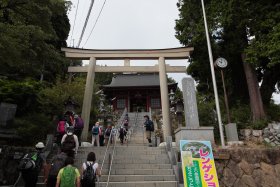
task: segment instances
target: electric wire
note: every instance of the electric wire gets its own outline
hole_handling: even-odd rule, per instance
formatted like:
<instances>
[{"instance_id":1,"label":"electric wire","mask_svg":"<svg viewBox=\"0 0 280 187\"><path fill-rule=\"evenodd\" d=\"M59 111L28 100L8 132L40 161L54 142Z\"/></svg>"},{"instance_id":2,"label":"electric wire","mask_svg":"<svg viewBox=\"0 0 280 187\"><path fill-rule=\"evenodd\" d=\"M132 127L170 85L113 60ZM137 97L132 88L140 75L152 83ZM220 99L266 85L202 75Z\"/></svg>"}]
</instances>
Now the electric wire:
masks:
<instances>
[{"instance_id":1,"label":"electric wire","mask_svg":"<svg viewBox=\"0 0 280 187\"><path fill-rule=\"evenodd\" d=\"M83 28L82 33L81 33L77 47L79 47L81 42L86 28L90 15L91 11L93 6L94 0L91 0L91 2L88 12L85 22Z\"/></svg>"},{"instance_id":2,"label":"electric wire","mask_svg":"<svg viewBox=\"0 0 280 187\"><path fill-rule=\"evenodd\" d=\"M78 0L77 5L77 6L74 19L74 23L73 24L71 36L70 43L70 45L73 37L73 33L75 28L76 19L79 6L79 1L81 0ZM74 47L74 43L73 41L73 45Z\"/></svg>"},{"instance_id":3,"label":"electric wire","mask_svg":"<svg viewBox=\"0 0 280 187\"><path fill-rule=\"evenodd\" d=\"M96 20L93 26L87 39L86 40L86 41L83 46L84 47L87 43L96 25L102 12L107 0L105 0L100 11Z\"/></svg>"}]
</instances>

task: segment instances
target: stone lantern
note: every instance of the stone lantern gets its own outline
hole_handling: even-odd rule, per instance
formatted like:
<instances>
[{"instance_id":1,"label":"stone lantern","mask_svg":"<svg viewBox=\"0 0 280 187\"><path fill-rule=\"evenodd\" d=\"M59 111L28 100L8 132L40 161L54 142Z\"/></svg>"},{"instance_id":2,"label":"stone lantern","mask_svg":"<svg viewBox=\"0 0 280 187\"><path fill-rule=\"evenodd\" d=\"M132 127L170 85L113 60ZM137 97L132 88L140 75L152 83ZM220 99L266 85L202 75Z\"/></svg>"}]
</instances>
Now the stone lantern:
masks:
<instances>
[{"instance_id":1,"label":"stone lantern","mask_svg":"<svg viewBox=\"0 0 280 187\"><path fill-rule=\"evenodd\" d=\"M183 102L180 98L176 103L176 112L175 112L177 116L178 122L178 128L182 127L183 115L184 108L183 103Z\"/></svg>"}]
</instances>

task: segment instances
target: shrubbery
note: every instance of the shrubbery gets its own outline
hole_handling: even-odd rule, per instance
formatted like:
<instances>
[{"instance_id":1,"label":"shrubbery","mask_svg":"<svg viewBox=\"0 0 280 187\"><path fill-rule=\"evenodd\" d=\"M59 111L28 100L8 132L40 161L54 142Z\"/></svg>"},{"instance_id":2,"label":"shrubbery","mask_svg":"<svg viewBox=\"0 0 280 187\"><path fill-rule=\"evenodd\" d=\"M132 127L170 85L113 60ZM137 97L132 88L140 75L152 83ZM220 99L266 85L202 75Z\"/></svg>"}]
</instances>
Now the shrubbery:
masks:
<instances>
[{"instance_id":1,"label":"shrubbery","mask_svg":"<svg viewBox=\"0 0 280 187\"><path fill-rule=\"evenodd\" d=\"M45 140L48 133L53 133L56 127L51 118L41 113L32 113L27 116L19 118L16 118L15 123L15 125L17 129L17 133L22 139L21 144L26 145L35 145L36 142Z\"/></svg>"}]
</instances>

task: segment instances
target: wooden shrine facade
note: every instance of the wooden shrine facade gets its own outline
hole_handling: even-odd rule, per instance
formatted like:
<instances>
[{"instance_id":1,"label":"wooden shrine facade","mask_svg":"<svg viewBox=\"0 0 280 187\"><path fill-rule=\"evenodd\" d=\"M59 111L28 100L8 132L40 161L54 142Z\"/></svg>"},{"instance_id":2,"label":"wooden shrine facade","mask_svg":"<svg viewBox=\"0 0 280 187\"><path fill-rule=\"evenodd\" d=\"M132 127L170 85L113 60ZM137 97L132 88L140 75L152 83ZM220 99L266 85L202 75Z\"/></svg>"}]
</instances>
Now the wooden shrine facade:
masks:
<instances>
[{"instance_id":1,"label":"wooden shrine facade","mask_svg":"<svg viewBox=\"0 0 280 187\"><path fill-rule=\"evenodd\" d=\"M114 111L122 110L127 107L128 112L149 112L152 110L160 110L162 106L161 103L161 99L159 79L159 74L118 74L113 77L111 84L107 85L103 85L102 88L106 96L111 102ZM177 83L168 84L168 91L170 92L171 88L174 92L177 88Z\"/></svg>"}]
</instances>

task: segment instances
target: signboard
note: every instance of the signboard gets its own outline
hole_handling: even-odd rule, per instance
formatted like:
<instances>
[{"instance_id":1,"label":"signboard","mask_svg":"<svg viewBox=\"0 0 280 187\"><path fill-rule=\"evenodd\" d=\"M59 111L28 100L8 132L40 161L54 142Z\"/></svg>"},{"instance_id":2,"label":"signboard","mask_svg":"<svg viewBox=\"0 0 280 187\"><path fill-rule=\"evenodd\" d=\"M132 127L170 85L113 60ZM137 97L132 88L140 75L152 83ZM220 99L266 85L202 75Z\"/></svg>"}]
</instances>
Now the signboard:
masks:
<instances>
[{"instance_id":1,"label":"signboard","mask_svg":"<svg viewBox=\"0 0 280 187\"><path fill-rule=\"evenodd\" d=\"M213 156L212 149L210 141L205 141L185 140L180 140L180 147L182 162L182 166L184 182L184 187L219 187L218 179L217 175Z\"/></svg>"}]
</instances>

